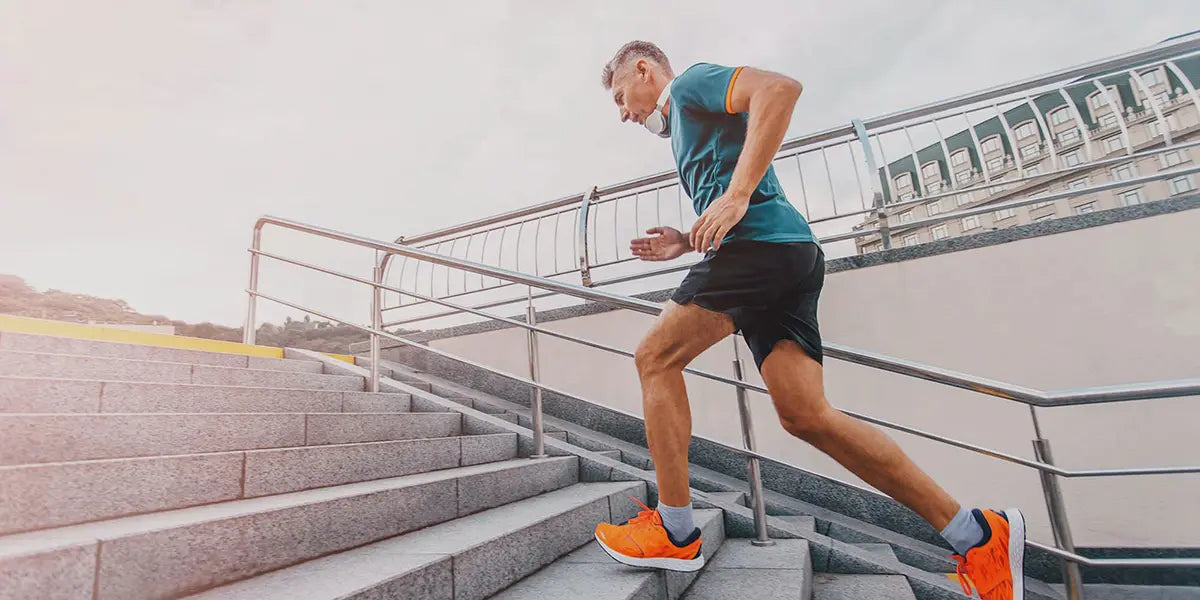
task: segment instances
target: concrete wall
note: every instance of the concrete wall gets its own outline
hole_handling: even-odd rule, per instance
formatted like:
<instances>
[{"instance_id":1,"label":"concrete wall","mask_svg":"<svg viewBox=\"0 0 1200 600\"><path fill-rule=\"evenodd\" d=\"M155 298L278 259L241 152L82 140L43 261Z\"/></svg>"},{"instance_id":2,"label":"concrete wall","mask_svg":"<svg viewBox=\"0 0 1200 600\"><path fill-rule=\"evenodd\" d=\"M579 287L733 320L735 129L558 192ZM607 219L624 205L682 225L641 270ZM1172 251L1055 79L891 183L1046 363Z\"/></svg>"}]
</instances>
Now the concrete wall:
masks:
<instances>
[{"instance_id":1,"label":"concrete wall","mask_svg":"<svg viewBox=\"0 0 1200 600\"><path fill-rule=\"evenodd\" d=\"M1200 376L1200 209L1180 212L830 274L820 308L824 334L829 341L1036 388L1057 389ZM826 371L828 396L835 405L1032 459L1030 411L1022 405L828 360ZM1073 468L1200 464L1197 397L1038 411L1058 463ZM1200 475L1064 481L1076 543L1082 546L1194 546L1200 538L1200 519L1193 510L1200 498ZM964 503L994 507L1020 506L1029 514L1034 539L1051 542L1039 480L1032 470L900 433L893 434L907 452ZM544 381L611 407L640 414L640 393L631 361L544 336L540 342ZM856 485L866 485L810 447L789 437L776 422L768 397L753 395L753 412L761 451L779 459ZM512 373L526 372L523 330L504 329L432 341L434 346ZM695 434L734 444L741 442L732 389L689 376ZM546 323L547 327L632 350L651 319L626 312L606 312ZM696 360L695 367L731 375L732 340L721 343Z\"/></svg>"}]
</instances>

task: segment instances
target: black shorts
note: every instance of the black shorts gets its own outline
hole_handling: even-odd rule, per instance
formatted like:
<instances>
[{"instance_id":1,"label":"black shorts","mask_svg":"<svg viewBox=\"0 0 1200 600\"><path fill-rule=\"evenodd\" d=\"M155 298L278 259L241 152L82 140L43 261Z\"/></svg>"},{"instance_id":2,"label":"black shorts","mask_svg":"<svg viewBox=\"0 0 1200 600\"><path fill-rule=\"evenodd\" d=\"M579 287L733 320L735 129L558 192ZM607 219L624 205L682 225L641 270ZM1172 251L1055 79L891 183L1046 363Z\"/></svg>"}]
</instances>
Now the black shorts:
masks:
<instances>
[{"instance_id":1,"label":"black shorts","mask_svg":"<svg viewBox=\"0 0 1200 600\"><path fill-rule=\"evenodd\" d=\"M735 241L723 246L718 252L709 251L701 261L692 267L671 298L677 304L693 303L702 308L730 315L737 330L741 331L759 368L778 342L785 339L796 341L815 361L823 362L823 352L817 317L817 303L823 284L825 269L823 252L817 244L809 242L781 243L750 241Z\"/></svg>"}]
</instances>

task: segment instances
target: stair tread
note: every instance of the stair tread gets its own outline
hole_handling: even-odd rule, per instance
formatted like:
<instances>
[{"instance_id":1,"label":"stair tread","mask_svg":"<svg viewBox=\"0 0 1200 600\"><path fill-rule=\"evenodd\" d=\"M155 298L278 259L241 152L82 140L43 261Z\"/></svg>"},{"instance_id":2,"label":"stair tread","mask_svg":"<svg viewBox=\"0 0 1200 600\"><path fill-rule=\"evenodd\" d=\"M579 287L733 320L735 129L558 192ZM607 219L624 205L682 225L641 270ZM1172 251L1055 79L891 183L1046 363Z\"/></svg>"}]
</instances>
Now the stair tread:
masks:
<instances>
[{"instance_id":1,"label":"stair tread","mask_svg":"<svg viewBox=\"0 0 1200 600\"><path fill-rule=\"evenodd\" d=\"M322 372L320 363L312 360L262 356L235 352L226 352L178 347L58 336L20 332L2 331L0 335L0 349L21 351L88 355L121 358L136 354L157 354L180 357L179 362L188 362L194 364L227 364L235 367L237 362L247 366L252 362L265 365L272 364L304 369L298 372ZM202 361L207 360L212 362L193 362L183 357Z\"/></svg>"},{"instance_id":2,"label":"stair tread","mask_svg":"<svg viewBox=\"0 0 1200 600\"><path fill-rule=\"evenodd\" d=\"M444 561L491 540L510 535L514 532L589 503L637 488L639 483L613 482L609 483L581 483L413 532L234 583L189 597L195 600L279 599L320 600L360 591L408 572Z\"/></svg>"},{"instance_id":3,"label":"stair tread","mask_svg":"<svg viewBox=\"0 0 1200 600\"><path fill-rule=\"evenodd\" d=\"M528 458L505 461L335 486L145 514L0 537L0 558L30 554L50 549L181 527L197 523L226 519L302 505L318 503L432 482L450 480L465 476L504 471L534 464ZM543 459L547 462L572 460L572 457Z\"/></svg>"},{"instance_id":4,"label":"stair tread","mask_svg":"<svg viewBox=\"0 0 1200 600\"><path fill-rule=\"evenodd\" d=\"M813 600L856 600L867 598L874 600L915 600L915 596L906 578L901 575L871 575L818 573L814 577Z\"/></svg>"},{"instance_id":5,"label":"stair tread","mask_svg":"<svg viewBox=\"0 0 1200 600\"><path fill-rule=\"evenodd\" d=\"M615 561L593 541L589 542L493 597L494 600L574 600L581 598L608 600L643 598L658 598L658 595L643 595L655 590L666 590L676 597L686 588L687 581L700 574L667 573L666 577L672 580L670 585L664 585L661 579L664 572L648 569L632 569ZM723 511L715 509L697 509L694 516L697 524L706 533L703 552L710 561L717 554L724 540L723 535L709 534L723 528Z\"/></svg>"}]
</instances>

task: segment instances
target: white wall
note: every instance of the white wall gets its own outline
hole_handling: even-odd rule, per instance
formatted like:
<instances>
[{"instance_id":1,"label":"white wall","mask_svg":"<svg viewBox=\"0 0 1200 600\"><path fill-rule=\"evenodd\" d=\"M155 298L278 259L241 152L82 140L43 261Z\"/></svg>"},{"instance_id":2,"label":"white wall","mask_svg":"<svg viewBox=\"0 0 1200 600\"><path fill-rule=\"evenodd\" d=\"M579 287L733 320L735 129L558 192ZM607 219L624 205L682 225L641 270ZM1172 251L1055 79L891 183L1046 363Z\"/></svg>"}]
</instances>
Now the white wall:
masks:
<instances>
[{"instance_id":1,"label":"white wall","mask_svg":"<svg viewBox=\"0 0 1200 600\"><path fill-rule=\"evenodd\" d=\"M1200 209L829 275L819 310L824 334L829 341L1040 389L1059 389L1200 376ZM1026 406L827 359L827 392L835 405L1032 459L1030 412ZM1200 464L1200 408L1195 397L1109 405L1038 410L1058 463L1069 468L1090 468ZM1064 487L1076 543L1085 546L1194 546L1200 538L1200 520L1193 512L1200 499L1200 475L1064 481ZM1033 470L897 432L892 434L912 457L966 505L1021 506L1030 517L1034 539L1051 542L1039 479ZM631 360L543 336L540 341L543 380L606 405L640 414L640 394ZM751 395L760 449L773 457L845 481L865 485L825 456L787 435L776 422L768 397ZM732 388L689 376L695 433L733 444L741 443ZM525 373L524 331L511 329L435 341L434 346L516 374ZM632 350L650 324L650 317L626 312L611 312L548 323L547 327ZM699 358L693 366L731 375L732 342L726 340Z\"/></svg>"}]
</instances>

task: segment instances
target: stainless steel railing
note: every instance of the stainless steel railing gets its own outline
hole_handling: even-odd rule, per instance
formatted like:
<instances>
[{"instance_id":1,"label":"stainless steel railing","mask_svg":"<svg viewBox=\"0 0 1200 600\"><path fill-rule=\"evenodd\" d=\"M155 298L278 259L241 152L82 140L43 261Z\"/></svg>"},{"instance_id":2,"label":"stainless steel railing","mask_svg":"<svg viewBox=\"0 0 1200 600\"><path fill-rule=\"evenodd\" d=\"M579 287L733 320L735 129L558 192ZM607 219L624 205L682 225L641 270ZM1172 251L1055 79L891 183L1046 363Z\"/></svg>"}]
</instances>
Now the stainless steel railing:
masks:
<instances>
[{"instance_id":1,"label":"stainless steel railing","mask_svg":"<svg viewBox=\"0 0 1200 600\"><path fill-rule=\"evenodd\" d=\"M245 343L254 344L256 299L262 298L364 331L370 336L370 390L379 391L380 339L384 338L505 376L529 386L535 395L531 400L535 457L544 454L540 393L548 392L586 402L585 398L541 383L536 362L536 336L547 335L618 355L633 357L628 351L538 326L532 302L534 288L651 315L658 315L662 308L655 303L573 284L485 265L409 246L382 241L274 217L263 217L256 222L252 239L250 280ZM1069 516L1056 478L1198 474L1200 466L1145 467L1110 469L1067 469L1053 464L1049 442L1042 436L1037 409L1043 407L1081 405L1200 395L1200 379L1152 382L1120 386L1046 392L833 344L824 345L827 357L1028 405L1035 430L1035 460L1028 459L852 411L842 411L864 421L1037 470L1041 477L1055 540L1054 547L1030 541L1029 545L1063 558L1067 581L1073 597L1082 597L1078 565L1113 567L1200 567L1200 558L1164 559L1120 558L1100 559L1077 555L1070 535ZM526 329L529 335L530 371L528 376L503 373L485 365L387 331L382 326L382 306L379 299L384 291L412 296L428 302ZM527 322L501 316L448 300L403 289L381 281L386 260L391 254L527 286ZM360 325L259 291L259 264L262 257L370 286L372 293L371 326ZM269 225L376 251L370 280L261 249L261 231ZM745 391L768 392L764 387L743 381L740 357L735 355L735 378L689 368L689 373L736 387L744 448L708 440L747 457L750 462L750 484L758 542L769 543L766 534L766 511L759 466L759 460L780 461L756 452Z\"/></svg>"},{"instance_id":2,"label":"stainless steel railing","mask_svg":"<svg viewBox=\"0 0 1200 600\"><path fill-rule=\"evenodd\" d=\"M819 233L823 244L850 242L890 247L893 232L1113 189L1119 185L1091 185L1046 197L1033 197L1031 188L1045 189L1044 183L1139 159L1194 148L1196 127L1182 127L1183 114L1200 114L1200 97L1192 80L1200 70L1200 35L1174 41L902 111L865 119L786 141L772 163L787 194ZM575 278L586 286L612 285L677 271L687 267L643 270L622 243L652 224L687 229L694 218L674 172L664 172L420 235L400 238L397 242L472 261L550 278ZM385 262L383 278L401 288L443 298L471 298L473 306L489 308L524 301L524 294L510 294L504 303L502 289L516 285L501 279L401 257L396 268ZM459 314L455 312L422 313L431 303L410 295L390 294L384 296L388 327ZM936 206L953 205L928 219L905 222L897 218L917 205ZM1109 139L1120 141L1115 151L1107 146ZM1148 131L1145 140L1130 133ZM1187 175L1195 171L1177 171L1170 176ZM977 198L967 203L950 199Z\"/></svg>"}]
</instances>

